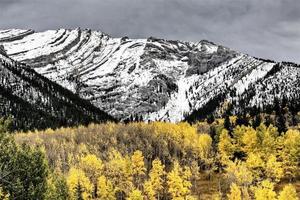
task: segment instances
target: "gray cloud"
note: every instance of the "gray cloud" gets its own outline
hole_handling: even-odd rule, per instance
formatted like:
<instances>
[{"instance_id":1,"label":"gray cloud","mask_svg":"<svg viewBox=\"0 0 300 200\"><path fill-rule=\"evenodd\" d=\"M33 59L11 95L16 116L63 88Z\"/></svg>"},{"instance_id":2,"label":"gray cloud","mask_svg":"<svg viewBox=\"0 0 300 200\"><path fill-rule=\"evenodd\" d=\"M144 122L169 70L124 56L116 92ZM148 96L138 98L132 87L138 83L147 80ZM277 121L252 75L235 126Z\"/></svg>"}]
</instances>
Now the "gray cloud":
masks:
<instances>
[{"instance_id":1,"label":"gray cloud","mask_svg":"<svg viewBox=\"0 0 300 200\"><path fill-rule=\"evenodd\" d=\"M197 41L202 39L206 39L258 57L269 58L277 60L284 60L300 62L300 4L299 0L205 0L100 0L0 0L0 28L31 28L37 30L41 30L61 28L71 28L80 27L103 31L113 36L118 37L126 35L133 38L143 38L151 36L159 37L169 39L175 39Z\"/></svg>"}]
</instances>

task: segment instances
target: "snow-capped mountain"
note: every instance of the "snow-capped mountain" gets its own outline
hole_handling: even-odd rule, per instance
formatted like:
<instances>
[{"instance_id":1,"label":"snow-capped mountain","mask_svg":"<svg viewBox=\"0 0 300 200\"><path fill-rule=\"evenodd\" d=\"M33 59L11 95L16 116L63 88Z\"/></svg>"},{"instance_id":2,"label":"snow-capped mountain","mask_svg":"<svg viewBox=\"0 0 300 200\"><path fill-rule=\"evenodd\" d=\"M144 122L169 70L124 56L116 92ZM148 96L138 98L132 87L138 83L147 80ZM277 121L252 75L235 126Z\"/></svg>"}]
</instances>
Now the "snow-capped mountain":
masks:
<instances>
[{"instance_id":1,"label":"snow-capped mountain","mask_svg":"<svg viewBox=\"0 0 300 200\"><path fill-rule=\"evenodd\" d=\"M222 96L220 103L229 101L238 106L240 101L247 102L247 106L256 106L262 108L272 103L275 98L281 98L300 99L300 66L290 63L278 63L271 61L259 59L232 50L205 40L196 43L192 42L175 41L153 38L143 39L113 38L106 34L98 31L82 30L78 28L74 30L51 30L43 32L35 32L31 30L20 30L16 29L0 31L0 41L11 58L31 66L35 71L84 98L100 109L119 119L124 119L137 117L146 120L163 120L176 122L204 107L217 97Z\"/></svg>"},{"instance_id":2,"label":"snow-capped mountain","mask_svg":"<svg viewBox=\"0 0 300 200\"><path fill-rule=\"evenodd\" d=\"M61 126L70 125L85 124L93 122L98 122L112 120L112 117L94 106L89 102L80 98L68 90L40 75L28 66L17 62L9 58L5 53L1 47L0 49L0 116L9 116L13 117L14 129L21 129L25 130L37 128L46 128L50 127L55 128Z\"/></svg>"}]
</instances>

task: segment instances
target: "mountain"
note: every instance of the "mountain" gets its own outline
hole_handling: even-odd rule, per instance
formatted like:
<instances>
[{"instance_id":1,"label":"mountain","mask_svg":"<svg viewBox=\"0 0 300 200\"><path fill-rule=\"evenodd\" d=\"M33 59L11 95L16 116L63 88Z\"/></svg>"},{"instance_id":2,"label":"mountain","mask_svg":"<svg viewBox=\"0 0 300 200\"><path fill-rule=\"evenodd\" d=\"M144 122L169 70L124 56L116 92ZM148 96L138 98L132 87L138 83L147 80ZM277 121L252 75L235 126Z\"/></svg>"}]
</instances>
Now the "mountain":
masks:
<instances>
[{"instance_id":1,"label":"mountain","mask_svg":"<svg viewBox=\"0 0 300 200\"><path fill-rule=\"evenodd\" d=\"M175 122L187 119L194 119L208 111L218 114L222 113L227 104L236 105L230 110L234 113L244 112L245 109L254 108L264 110L273 105L276 99L282 100L287 99L291 102L299 102L300 92L300 65L285 62L277 63L273 61L255 58L220 45L204 40L197 42L190 42L159 39L151 37L146 39L113 38L103 32L77 29L73 30L60 29L42 32L14 29L0 31L0 41L11 58L31 66L35 71L92 103L93 105L119 119L165 120Z\"/></svg>"},{"instance_id":2,"label":"mountain","mask_svg":"<svg viewBox=\"0 0 300 200\"><path fill-rule=\"evenodd\" d=\"M87 101L80 98L76 95L59 85L49 80L36 72L27 65L15 61L9 58L1 47L0 50L0 116L12 116L14 124L14 129L22 129L22 130L52 128L71 125L86 124L93 122L100 122L109 120L113 120L113 118L104 112L94 106Z\"/></svg>"}]
</instances>

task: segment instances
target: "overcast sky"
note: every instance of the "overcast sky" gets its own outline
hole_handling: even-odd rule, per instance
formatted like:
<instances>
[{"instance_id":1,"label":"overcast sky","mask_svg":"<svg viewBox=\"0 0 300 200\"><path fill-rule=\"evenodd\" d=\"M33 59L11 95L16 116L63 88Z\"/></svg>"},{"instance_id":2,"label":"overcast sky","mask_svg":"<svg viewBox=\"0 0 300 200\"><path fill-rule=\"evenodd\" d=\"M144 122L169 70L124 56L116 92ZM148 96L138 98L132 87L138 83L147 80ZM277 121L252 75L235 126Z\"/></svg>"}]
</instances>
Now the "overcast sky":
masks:
<instances>
[{"instance_id":1,"label":"overcast sky","mask_svg":"<svg viewBox=\"0 0 300 200\"><path fill-rule=\"evenodd\" d=\"M39 31L50 29L79 27L102 31L116 37L127 36L134 38L142 38L153 36L168 39L175 39L195 41L206 39L229 47L254 56L279 60L294 61L300 63L300 0L0 0L0 29L15 28L30 28Z\"/></svg>"}]
</instances>

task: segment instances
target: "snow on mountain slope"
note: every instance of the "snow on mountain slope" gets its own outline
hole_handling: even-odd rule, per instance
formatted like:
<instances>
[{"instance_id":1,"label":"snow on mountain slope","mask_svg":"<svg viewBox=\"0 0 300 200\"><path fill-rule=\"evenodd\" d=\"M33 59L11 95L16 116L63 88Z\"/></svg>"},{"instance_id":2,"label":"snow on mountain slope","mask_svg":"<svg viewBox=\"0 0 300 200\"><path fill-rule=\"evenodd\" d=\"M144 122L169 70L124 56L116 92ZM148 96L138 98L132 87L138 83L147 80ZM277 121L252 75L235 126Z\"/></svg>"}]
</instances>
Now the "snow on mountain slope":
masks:
<instances>
[{"instance_id":1,"label":"snow on mountain slope","mask_svg":"<svg viewBox=\"0 0 300 200\"><path fill-rule=\"evenodd\" d=\"M252 94L250 99L249 97L249 106L256 106L262 109L266 105L273 105L275 98L280 99L284 97L288 99L300 99L300 67L294 64L283 63L279 63L273 70L273 72L269 72L264 78L265 79L260 79L256 82L251 85L248 93Z\"/></svg>"},{"instance_id":2,"label":"snow on mountain slope","mask_svg":"<svg viewBox=\"0 0 300 200\"><path fill-rule=\"evenodd\" d=\"M66 125L72 125L85 124L93 122L98 122L112 120L112 117L89 103L88 101L81 99L76 95L55 83L37 73L27 65L19 63L0 53L0 116L13 116L14 128L26 130L31 129L36 129L52 127L53 128Z\"/></svg>"},{"instance_id":3,"label":"snow on mountain slope","mask_svg":"<svg viewBox=\"0 0 300 200\"><path fill-rule=\"evenodd\" d=\"M0 41L7 51L8 55L17 60L26 63L34 68L39 73L54 81L77 94L81 97L90 101L99 108L120 119L141 117L145 120L156 120L181 121L185 116L202 107L218 95L227 91L236 90L235 97L227 96L229 100L236 99L250 89L252 85L262 80L272 70L276 63L257 59L205 40L196 43L180 41L173 41L154 38L143 39L113 38L99 31L84 30L78 29L72 30L61 29L35 33L29 30L20 30L16 29L0 31ZM272 101L274 94L269 95L262 100L259 96L254 98L261 103ZM262 88L256 86L257 94L263 93ZM291 72L299 77L298 68ZM289 90L283 87L280 95Z\"/></svg>"}]
</instances>

